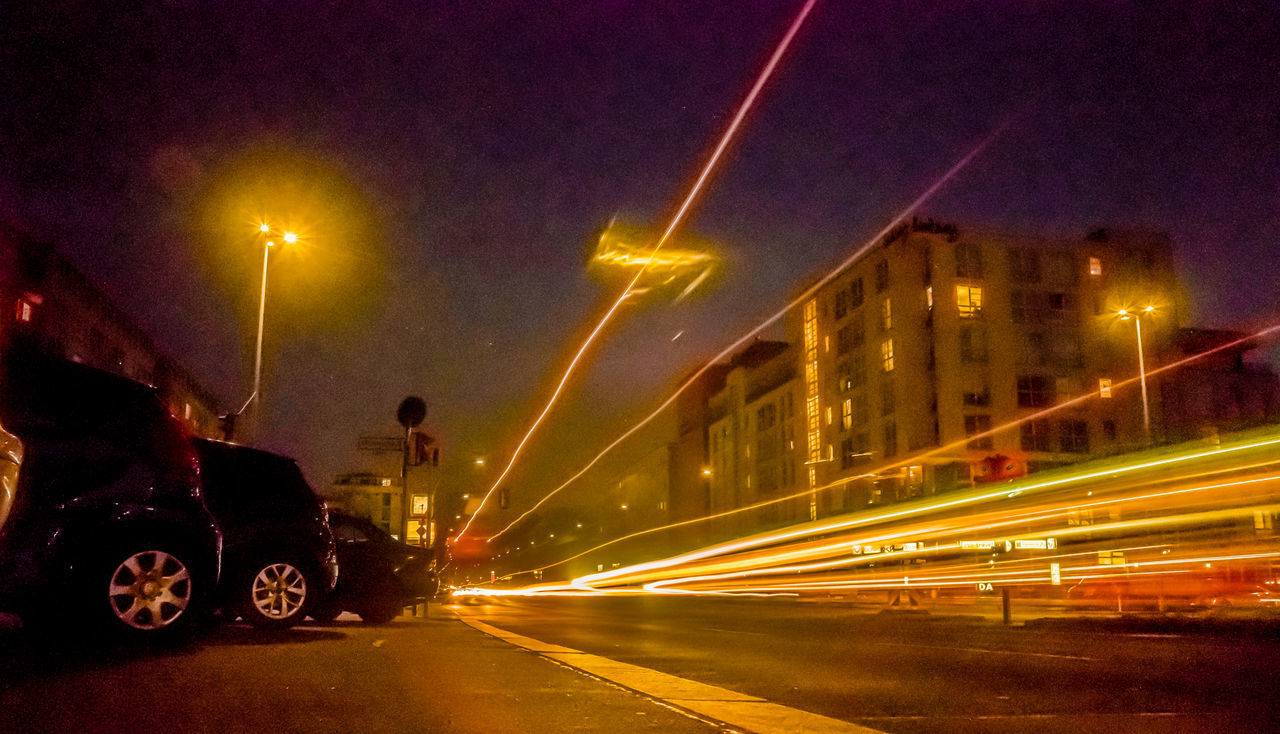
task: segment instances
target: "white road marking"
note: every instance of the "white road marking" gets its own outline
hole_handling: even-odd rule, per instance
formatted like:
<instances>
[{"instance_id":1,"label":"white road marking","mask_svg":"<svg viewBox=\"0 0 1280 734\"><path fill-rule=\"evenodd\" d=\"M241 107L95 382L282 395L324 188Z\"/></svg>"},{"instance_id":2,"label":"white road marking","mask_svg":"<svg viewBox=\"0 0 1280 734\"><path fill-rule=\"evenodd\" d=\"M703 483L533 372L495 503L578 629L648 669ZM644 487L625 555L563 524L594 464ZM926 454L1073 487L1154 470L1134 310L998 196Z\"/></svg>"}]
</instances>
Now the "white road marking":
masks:
<instances>
[{"instance_id":1,"label":"white road marking","mask_svg":"<svg viewBox=\"0 0 1280 734\"><path fill-rule=\"evenodd\" d=\"M1040 657L1086 661L1097 661L1097 658L1059 654L1027 652L992 649L926 645L906 643L872 643L879 646L915 648L939 650L947 650L988 654L1010 655Z\"/></svg>"},{"instance_id":2,"label":"white road marking","mask_svg":"<svg viewBox=\"0 0 1280 734\"><path fill-rule=\"evenodd\" d=\"M801 731L819 734L879 734L877 731L848 722L777 704L742 693L536 640L509 632L459 613L458 618L467 625L512 644L618 685L639 692L660 702L701 714L726 724L759 734L790 734Z\"/></svg>"}]
</instances>

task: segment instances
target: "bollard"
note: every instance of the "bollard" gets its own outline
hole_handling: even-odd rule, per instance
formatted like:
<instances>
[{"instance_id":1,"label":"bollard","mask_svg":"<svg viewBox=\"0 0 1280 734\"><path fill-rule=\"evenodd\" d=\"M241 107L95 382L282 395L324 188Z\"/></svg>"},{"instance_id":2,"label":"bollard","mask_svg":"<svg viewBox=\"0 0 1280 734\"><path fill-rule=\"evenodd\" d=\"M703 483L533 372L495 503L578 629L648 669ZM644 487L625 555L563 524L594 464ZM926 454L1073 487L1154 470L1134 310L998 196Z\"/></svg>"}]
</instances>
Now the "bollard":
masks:
<instances>
[{"instance_id":1,"label":"bollard","mask_svg":"<svg viewBox=\"0 0 1280 734\"><path fill-rule=\"evenodd\" d=\"M1010 588L1006 586L1001 588L1003 613L1003 624L1008 625L1011 623L1011 611Z\"/></svg>"}]
</instances>

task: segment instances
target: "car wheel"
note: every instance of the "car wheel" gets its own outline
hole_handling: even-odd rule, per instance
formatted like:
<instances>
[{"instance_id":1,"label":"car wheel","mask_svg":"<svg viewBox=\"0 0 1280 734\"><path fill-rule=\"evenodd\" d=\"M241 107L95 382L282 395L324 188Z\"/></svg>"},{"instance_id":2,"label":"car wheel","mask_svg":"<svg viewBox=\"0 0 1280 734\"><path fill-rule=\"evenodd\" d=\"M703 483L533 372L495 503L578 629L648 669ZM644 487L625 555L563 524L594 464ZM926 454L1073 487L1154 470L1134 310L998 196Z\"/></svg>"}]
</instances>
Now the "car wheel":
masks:
<instances>
[{"instance_id":1,"label":"car wheel","mask_svg":"<svg viewBox=\"0 0 1280 734\"><path fill-rule=\"evenodd\" d=\"M386 624L401 614L405 606L401 599L393 597L382 597L372 601L358 612L363 622L371 624Z\"/></svg>"},{"instance_id":2,"label":"car wheel","mask_svg":"<svg viewBox=\"0 0 1280 734\"><path fill-rule=\"evenodd\" d=\"M256 565L241 583L243 596L241 614L254 627L283 629L297 624L307 616L311 596L319 588L300 565L287 560L277 560Z\"/></svg>"},{"instance_id":3,"label":"car wheel","mask_svg":"<svg viewBox=\"0 0 1280 734\"><path fill-rule=\"evenodd\" d=\"M200 585L201 579L195 579L186 553L164 544L145 544L108 554L90 574L90 587L84 590L95 609L106 609L98 615L113 631L142 638L160 639L188 626L198 614Z\"/></svg>"}]
</instances>

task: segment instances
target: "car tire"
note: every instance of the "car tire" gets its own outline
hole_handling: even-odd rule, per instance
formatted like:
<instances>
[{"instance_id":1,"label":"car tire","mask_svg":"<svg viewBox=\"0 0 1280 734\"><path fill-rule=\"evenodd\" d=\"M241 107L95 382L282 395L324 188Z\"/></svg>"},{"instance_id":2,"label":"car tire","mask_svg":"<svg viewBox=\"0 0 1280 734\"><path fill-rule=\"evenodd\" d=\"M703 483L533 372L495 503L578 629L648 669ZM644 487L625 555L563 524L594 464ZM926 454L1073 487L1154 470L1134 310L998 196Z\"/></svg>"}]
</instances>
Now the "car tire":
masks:
<instances>
[{"instance_id":1,"label":"car tire","mask_svg":"<svg viewBox=\"0 0 1280 734\"><path fill-rule=\"evenodd\" d=\"M320 586L314 574L308 571L305 565L288 558L274 558L251 565L248 572L242 575L238 584L238 592L240 596L239 615L252 626L264 629L286 629L299 623L308 615L316 594L320 593Z\"/></svg>"},{"instance_id":2,"label":"car tire","mask_svg":"<svg viewBox=\"0 0 1280 734\"><path fill-rule=\"evenodd\" d=\"M91 620L114 635L149 641L166 641L189 629L202 614L208 591L191 554L176 544L160 541L145 541L116 546L89 563L74 592L91 612Z\"/></svg>"}]
</instances>

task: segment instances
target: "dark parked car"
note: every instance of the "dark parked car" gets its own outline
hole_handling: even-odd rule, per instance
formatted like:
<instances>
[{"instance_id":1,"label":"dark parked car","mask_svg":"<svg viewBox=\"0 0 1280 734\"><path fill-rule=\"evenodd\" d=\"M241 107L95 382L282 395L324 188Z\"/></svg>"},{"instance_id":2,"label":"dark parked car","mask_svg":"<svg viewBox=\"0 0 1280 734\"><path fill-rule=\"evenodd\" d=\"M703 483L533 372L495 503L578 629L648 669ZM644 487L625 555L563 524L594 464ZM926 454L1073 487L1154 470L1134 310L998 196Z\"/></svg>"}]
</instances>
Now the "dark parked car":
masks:
<instances>
[{"instance_id":1,"label":"dark parked car","mask_svg":"<svg viewBox=\"0 0 1280 734\"><path fill-rule=\"evenodd\" d=\"M337 546L340 571L338 583L332 594L310 613L319 621L331 621L343 611L354 611L366 622L377 624L388 622L400 613L405 606L428 599L436 593L438 584L429 549L415 547L399 542L368 520L337 511L330 511L330 522Z\"/></svg>"},{"instance_id":2,"label":"dark parked car","mask_svg":"<svg viewBox=\"0 0 1280 734\"><path fill-rule=\"evenodd\" d=\"M202 499L197 460L184 429L166 410L153 388L81 365L8 349L0 362L0 554L0 608L18 613L29 627L105 630L145 639L163 639L190 625L207 610L218 576L220 533Z\"/></svg>"},{"instance_id":3,"label":"dark parked car","mask_svg":"<svg viewBox=\"0 0 1280 734\"><path fill-rule=\"evenodd\" d=\"M337 557L324 506L292 459L250 447L198 438L193 442L199 458L206 501L224 535L222 579L217 598L218 606L226 617L241 617L256 627L285 628L302 621L316 601L331 591L338 573Z\"/></svg>"}]
</instances>

